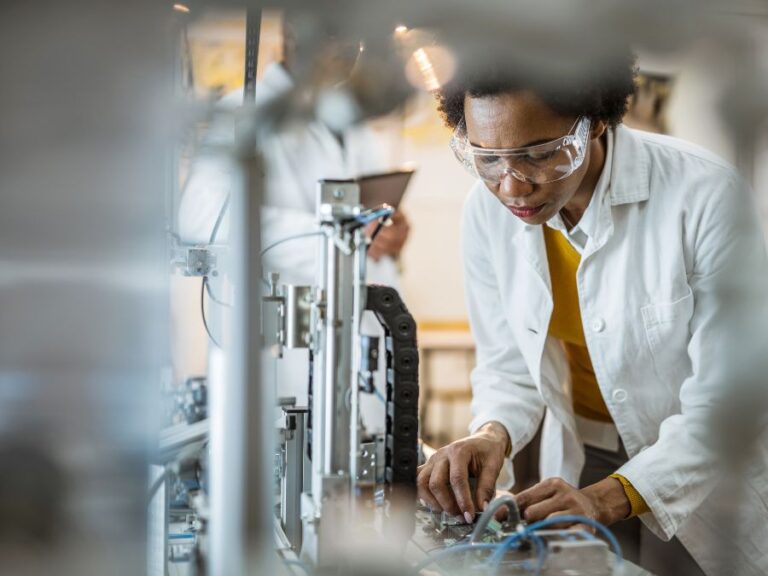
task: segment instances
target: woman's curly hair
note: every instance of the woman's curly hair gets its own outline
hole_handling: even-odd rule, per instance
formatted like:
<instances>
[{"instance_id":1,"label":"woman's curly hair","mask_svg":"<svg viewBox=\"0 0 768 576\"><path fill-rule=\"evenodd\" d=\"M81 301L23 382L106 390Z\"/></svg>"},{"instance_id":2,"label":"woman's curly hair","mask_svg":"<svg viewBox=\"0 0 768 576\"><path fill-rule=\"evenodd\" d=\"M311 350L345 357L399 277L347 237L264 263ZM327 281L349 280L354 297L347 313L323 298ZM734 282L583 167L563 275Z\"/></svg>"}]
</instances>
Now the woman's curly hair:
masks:
<instances>
[{"instance_id":1,"label":"woman's curly hair","mask_svg":"<svg viewBox=\"0 0 768 576\"><path fill-rule=\"evenodd\" d=\"M636 59L630 50L589 69L585 69L576 77L553 84L552 78L528 69L524 72L501 68L497 66L477 69L470 73L459 71L453 80L436 93L438 108L446 125L454 129L464 118L464 102L466 96L481 98L522 90L530 90L542 99L551 109L560 114L573 117L587 116L593 121L605 121L612 127L620 123L627 110L629 98L635 93Z\"/></svg>"}]
</instances>

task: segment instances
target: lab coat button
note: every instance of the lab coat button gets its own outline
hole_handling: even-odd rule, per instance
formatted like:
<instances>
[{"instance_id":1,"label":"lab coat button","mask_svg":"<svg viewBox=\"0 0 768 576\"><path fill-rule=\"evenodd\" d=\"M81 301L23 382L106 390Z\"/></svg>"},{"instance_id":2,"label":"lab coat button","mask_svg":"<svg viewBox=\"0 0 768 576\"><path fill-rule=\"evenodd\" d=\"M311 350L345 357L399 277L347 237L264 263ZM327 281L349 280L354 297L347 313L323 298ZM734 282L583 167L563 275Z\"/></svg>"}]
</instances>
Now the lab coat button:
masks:
<instances>
[{"instance_id":1,"label":"lab coat button","mask_svg":"<svg viewBox=\"0 0 768 576\"><path fill-rule=\"evenodd\" d=\"M619 388L620 389L615 389L612 393L612 398L614 402L618 403L622 403L627 399L628 395L627 391L623 389Z\"/></svg>"},{"instance_id":2,"label":"lab coat button","mask_svg":"<svg viewBox=\"0 0 768 576\"><path fill-rule=\"evenodd\" d=\"M601 332L604 330L605 326L605 321L601 318L596 318L592 323L592 328L594 332Z\"/></svg>"}]
</instances>

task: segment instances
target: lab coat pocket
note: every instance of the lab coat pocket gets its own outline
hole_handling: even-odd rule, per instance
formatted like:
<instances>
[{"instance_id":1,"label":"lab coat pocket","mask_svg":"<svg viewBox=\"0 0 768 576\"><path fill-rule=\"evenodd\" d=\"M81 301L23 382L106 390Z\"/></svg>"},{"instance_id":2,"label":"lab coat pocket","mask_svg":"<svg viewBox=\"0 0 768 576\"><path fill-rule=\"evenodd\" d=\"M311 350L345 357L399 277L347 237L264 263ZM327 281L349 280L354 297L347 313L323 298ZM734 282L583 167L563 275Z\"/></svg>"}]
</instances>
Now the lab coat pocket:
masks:
<instances>
[{"instance_id":1,"label":"lab coat pocket","mask_svg":"<svg viewBox=\"0 0 768 576\"><path fill-rule=\"evenodd\" d=\"M684 379L690 374L691 365L687 350L690 335L689 328L689 323L693 313L694 305L693 293L689 290L684 297L669 303L657 303L643 306L641 310L647 339L653 360L655 371L660 380L673 389L678 389Z\"/></svg>"}]
</instances>

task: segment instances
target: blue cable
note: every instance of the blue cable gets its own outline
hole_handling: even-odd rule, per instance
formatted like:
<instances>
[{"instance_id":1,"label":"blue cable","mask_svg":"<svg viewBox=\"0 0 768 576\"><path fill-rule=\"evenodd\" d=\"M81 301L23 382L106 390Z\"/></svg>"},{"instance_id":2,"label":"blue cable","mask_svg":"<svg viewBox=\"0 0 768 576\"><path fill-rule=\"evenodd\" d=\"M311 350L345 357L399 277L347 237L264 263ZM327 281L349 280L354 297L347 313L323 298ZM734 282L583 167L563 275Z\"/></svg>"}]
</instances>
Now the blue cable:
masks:
<instances>
[{"instance_id":1,"label":"blue cable","mask_svg":"<svg viewBox=\"0 0 768 576\"><path fill-rule=\"evenodd\" d=\"M386 404L386 400L380 391L376 388L374 388L374 393L377 398L383 403Z\"/></svg>"},{"instance_id":2,"label":"blue cable","mask_svg":"<svg viewBox=\"0 0 768 576\"><path fill-rule=\"evenodd\" d=\"M536 548L538 560L535 571L536 576L540 575L545 563L546 559L546 547L542 538L538 536L531 532L530 537Z\"/></svg>"},{"instance_id":3,"label":"blue cable","mask_svg":"<svg viewBox=\"0 0 768 576\"><path fill-rule=\"evenodd\" d=\"M363 224L367 224L376 220L381 217L387 217L392 215L395 210L390 207L382 208L365 213L359 215L355 217L355 220Z\"/></svg>"},{"instance_id":4,"label":"blue cable","mask_svg":"<svg viewBox=\"0 0 768 576\"><path fill-rule=\"evenodd\" d=\"M539 574L544 564L546 557L546 548L542 539L525 528L523 531L512 534L500 543L496 545L497 548L488 560L488 565L494 569L493 574L497 575L506 552L515 545L519 545L522 539L528 538L535 544L538 559L538 563L536 567L536 574Z\"/></svg>"},{"instance_id":5,"label":"blue cable","mask_svg":"<svg viewBox=\"0 0 768 576\"><path fill-rule=\"evenodd\" d=\"M495 568L494 574L497 574L502 561L506 552L521 539L530 538L536 546L539 559L536 573L539 574L544 565L546 550L543 540L534 534L535 531L549 526L556 525L566 522L571 522L589 525L595 528L607 538L617 558L617 564L623 563L623 558L620 545L609 529L602 524L589 518L576 515L563 515L539 521L525 527L522 531L512 534L499 544L497 549L491 556L487 562Z\"/></svg>"},{"instance_id":6,"label":"blue cable","mask_svg":"<svg viewBox=\"0 0 768 576\"><path fill-rule=\"evenodd\" d=\"M538 563L536 567L536 575L540 574L546 559L546 547L543 539L534 533L537 530L567 522L583 524L591 526L597 530L607 539L617 558L617 564L623 564L623 558L621 548L617 540L611 531L601 523L583 516L573 515L564 515L542 520L529 525L521 530L510 535L500 543L494 544L468 544L453 546L431 556L418 564L414 568L415 574L427 566L455 554L472 550L495 550L488 559L487 564L494 569L493 574L498 574L505 553L514 546L519 545L521 540L530 539L536 548ZM588 539L594 539L594 536L584 531L579 532Z\"/></svg>"},{"instance_id":7,"label":"blue cable","mask_svg":"<svg viewBox=\"0 0 768 576\"><path fill-rule=\"evenodd\" d=\"M413 573L417 574L423 569L429 565L461 552L496 549L498 548L498 544L465 544L450 547L430 556L418 564L413 569Z\"/></svg>"},{"instance_id":8,"label":"blue cable","mask_svg":"<svg viewBox=\"0 0 768 576\"><path fill-rule=\"evenodd\" d=\"M564 523L572 523L585 524L593 527L599 531L608 541L614 553L617 557L618 563L623 563L623 557L620 544L611 531L601 523L587 517L576 515L565 515L553 517L536 522L526 527L526 531L533 531L550 526Z\"/></svg>"}]
</instances>

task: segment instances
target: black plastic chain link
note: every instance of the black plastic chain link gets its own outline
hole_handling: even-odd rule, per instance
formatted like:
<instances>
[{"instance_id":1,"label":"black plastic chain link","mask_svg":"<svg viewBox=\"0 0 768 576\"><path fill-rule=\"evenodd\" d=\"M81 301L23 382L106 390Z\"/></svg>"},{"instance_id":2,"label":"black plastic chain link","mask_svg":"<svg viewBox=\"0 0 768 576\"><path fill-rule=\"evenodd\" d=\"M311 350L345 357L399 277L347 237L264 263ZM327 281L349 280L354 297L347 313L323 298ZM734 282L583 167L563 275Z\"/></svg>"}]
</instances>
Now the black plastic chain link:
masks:
<instances>
[{"instance_id":1,"label":"black plastic chain link","mask_svg":"<svg viewBox=\"0 0 768 576\"><path fill-rule=\"evenodd\" d=\"M366 309L372 311L385 330L387 379L386 392L386 425L385 478L391 492L401 502L416 502L416 483L418 459L418 434L419 360L415 321L395 289L386 286L368 285Z\"/></svg>"}]
</instances>

